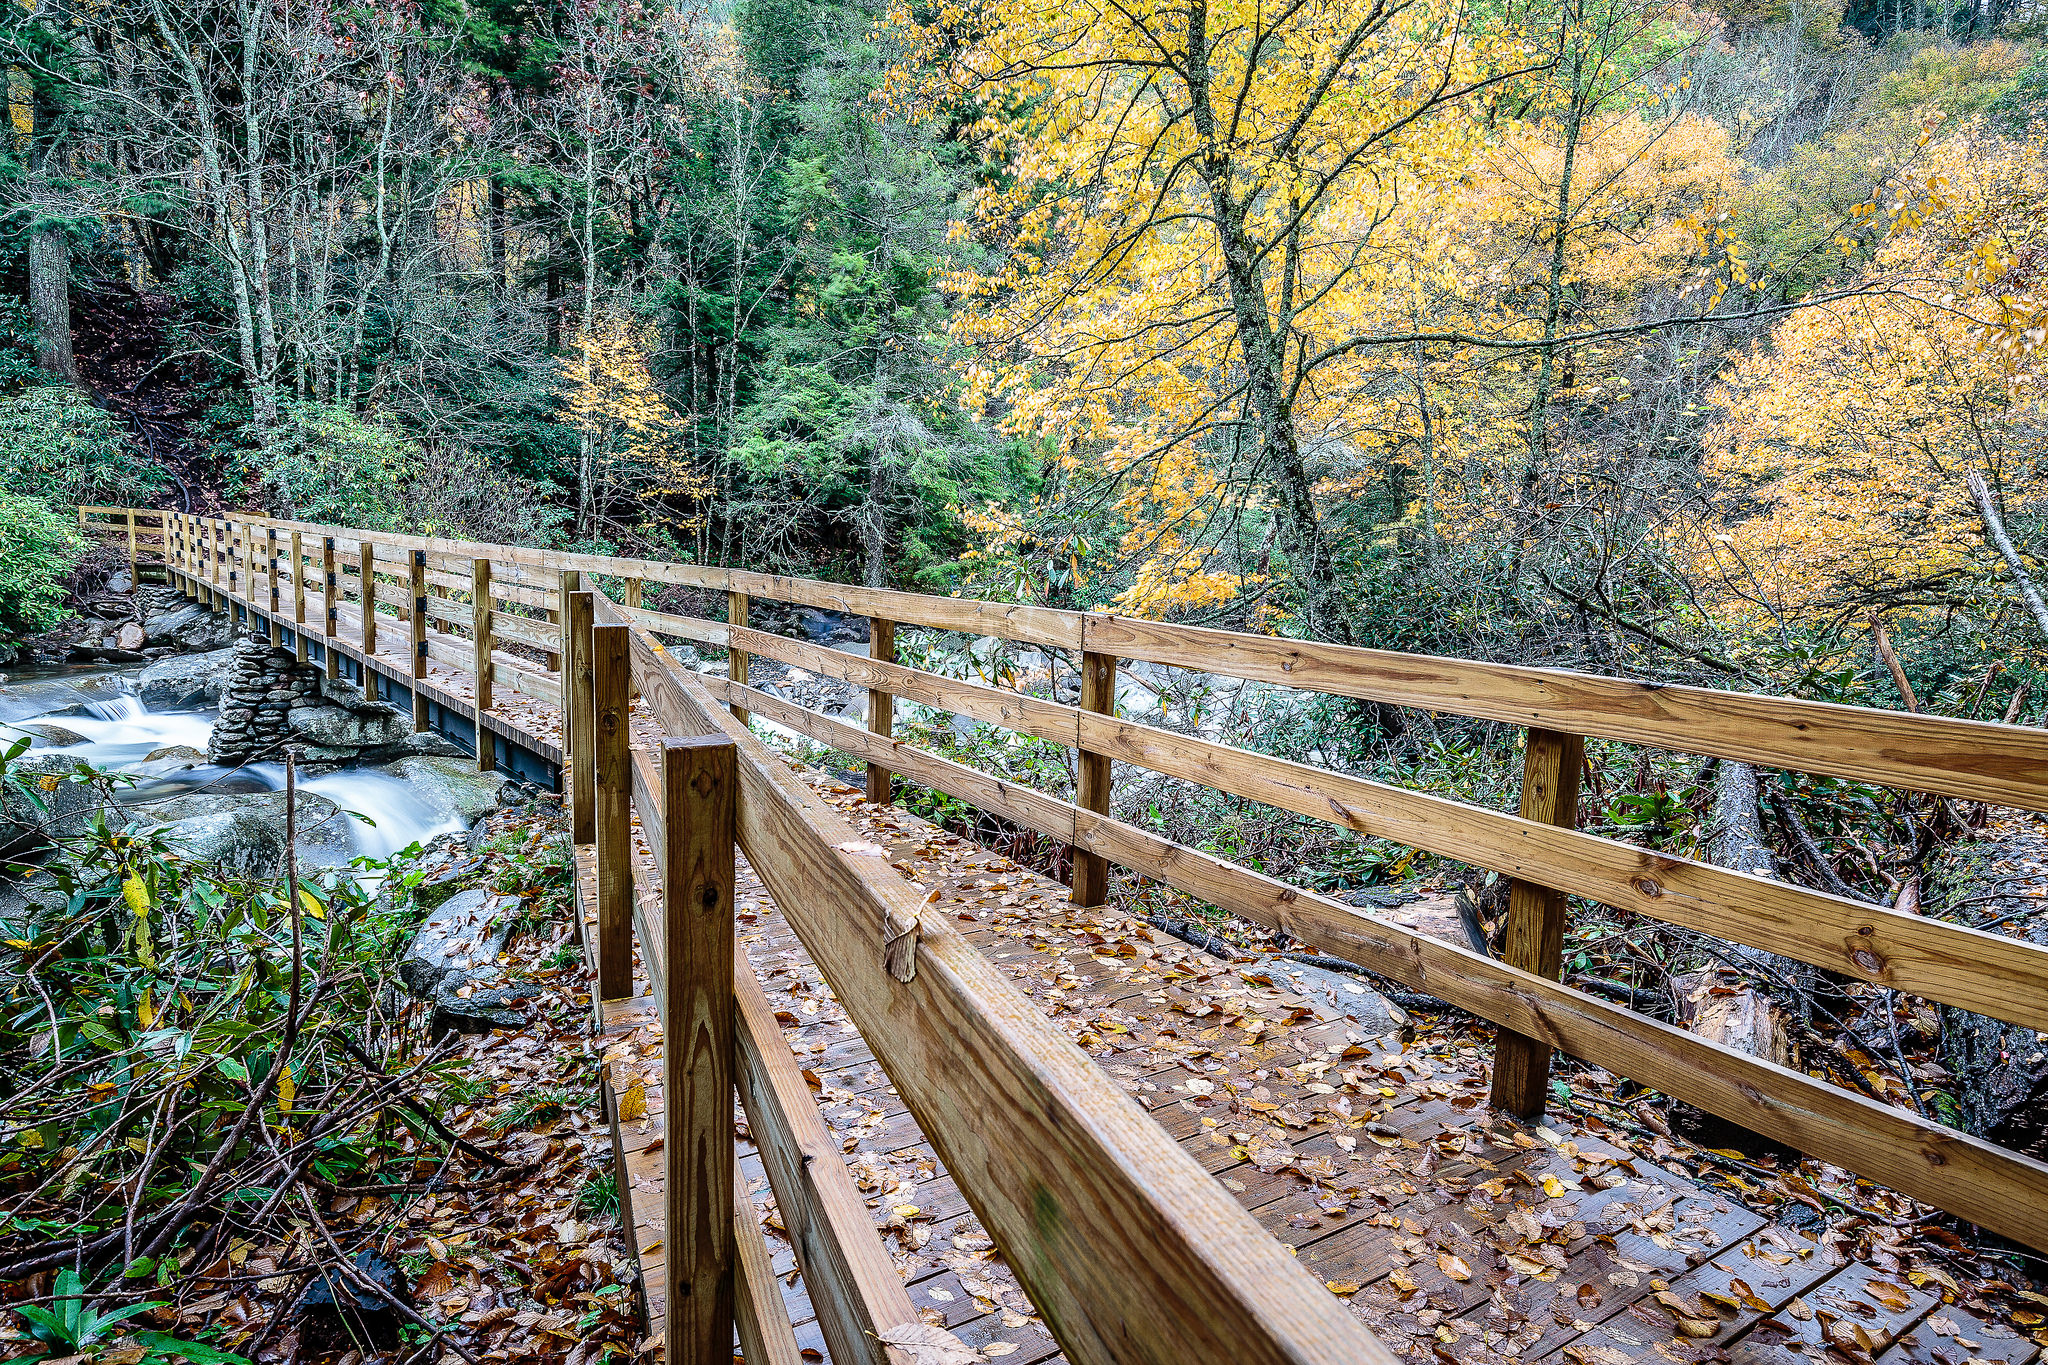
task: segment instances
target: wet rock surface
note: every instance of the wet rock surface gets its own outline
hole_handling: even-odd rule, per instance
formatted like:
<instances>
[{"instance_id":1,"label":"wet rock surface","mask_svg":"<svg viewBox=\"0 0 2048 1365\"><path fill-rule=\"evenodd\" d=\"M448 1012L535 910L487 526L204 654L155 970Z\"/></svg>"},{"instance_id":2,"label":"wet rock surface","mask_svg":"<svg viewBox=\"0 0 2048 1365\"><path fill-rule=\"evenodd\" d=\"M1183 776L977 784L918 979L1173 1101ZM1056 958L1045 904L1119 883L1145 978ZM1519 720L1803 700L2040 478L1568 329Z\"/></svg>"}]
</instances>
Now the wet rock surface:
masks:
<instances>
[{"instance_id":1,"label":"wet rock surface","mask_svg":"<svg viewBox=\"0 0 2048 1365\"><path fill-rule=\"evenodd\" d=\"M478 885L457 891L429 912L398 970L408 990L434 1007L432 1032L481 1032L524 1025L524 1017L509 1007L539 990L535 985L511 985L498 961L509 935L511 902ZM459 868L446 876L452 882L472 874Z\"/></svg>"},{"instance_id":2,"label":"wet rock surface","mask_svg":"<svg viewBox=\"0 0 2048 1365\"><path fill-rule=\"evenodd\" d=\"M408 783L435 812L458 820L467 827L498 807L500 791L508 781L502 774L477 772L472 760L422 756L402 759L388 764L385 770Z\"/></svg>"},{"instance_id":3,"label":"wet rock surface","mask_svg":"<svg viewBox=\"0 0 2048 1365\"><path fill-rule=\"evenodd\" d=\"M79 760L59 754L27 754L15 760L10 769L37 793L33 798L12 787L0 788L0 857L15 856L47 845L52 841L82 834L99 802L97 792L87 784L61 780L76 771Z\"/></svg>"},{"instance_id":4,"label":"wet rock surface","mask_svg":"<svg viewBox=\"0 0 2048 1365\"><path fill-rule=\"evenodd\" d=\"M156 710L203 709L219 706L236 653L232 648L217 648L208 652L169 656L146 667L137 680L137 695L144 705Z\"/></svg>"}]
</instances>

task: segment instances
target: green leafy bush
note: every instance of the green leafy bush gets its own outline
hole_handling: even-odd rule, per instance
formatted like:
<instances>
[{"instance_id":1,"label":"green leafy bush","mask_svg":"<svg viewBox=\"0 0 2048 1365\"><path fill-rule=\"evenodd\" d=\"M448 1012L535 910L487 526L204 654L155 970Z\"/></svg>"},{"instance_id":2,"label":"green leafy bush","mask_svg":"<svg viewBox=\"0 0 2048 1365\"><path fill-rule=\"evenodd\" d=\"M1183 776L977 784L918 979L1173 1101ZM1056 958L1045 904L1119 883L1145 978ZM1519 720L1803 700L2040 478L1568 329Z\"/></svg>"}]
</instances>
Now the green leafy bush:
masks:
<instances>
[{"instance_id":1,"label":"green leafy bush","mask_svg":"<svg viewBox=\"0 0 2048 1365\"><path fill-rule=\"evenodd\" d=\"M246 449L236 456L236 471L250 492L276 515L302 520L333 523L383 530L401 530L409 521L407 487L423 456L418 445L393 429L365 419L343 407L313 403L293 403L286 410L267 449Z\"/></svg>"},{"instance_id":2,"label":"green leafy bush","mask_svg":"<svg viewBox=\"0 0 2048 1365\"><path fill-rule=\"evenodd\" d=\"M0 392L11 392L29 384L39 383L43 377L37 365L33 338L35 334L29 307L26 301L20 298L0 297Z\"/></svg>"},{"instance_id":3,"label":"green leafy bush","mask_svg":"<svg viewBox=\"0 0 2048 1365\"><path fill-rule=\"evenodd\" d=\"M80 504L147 505L169 481L164 469L136 454L119 419L95 405L83 391L65 384L37 384L0 399L0 492L26 495L62 507Z\"/></svg>"},{"instance_id":4,"label":"green leafy bush","mask_svg":"<svg viewBox=\"0 0 2048 1365\"><path fill-rule=\"evenodd\" d=\"M66 574L88 547L76 530L75 517L70 511L60 512L40 498L14 494L0 487L0 525L8 529L0 539L0 642L53 629L69 615L64 604Z\"/></svg>"}]
</instances>

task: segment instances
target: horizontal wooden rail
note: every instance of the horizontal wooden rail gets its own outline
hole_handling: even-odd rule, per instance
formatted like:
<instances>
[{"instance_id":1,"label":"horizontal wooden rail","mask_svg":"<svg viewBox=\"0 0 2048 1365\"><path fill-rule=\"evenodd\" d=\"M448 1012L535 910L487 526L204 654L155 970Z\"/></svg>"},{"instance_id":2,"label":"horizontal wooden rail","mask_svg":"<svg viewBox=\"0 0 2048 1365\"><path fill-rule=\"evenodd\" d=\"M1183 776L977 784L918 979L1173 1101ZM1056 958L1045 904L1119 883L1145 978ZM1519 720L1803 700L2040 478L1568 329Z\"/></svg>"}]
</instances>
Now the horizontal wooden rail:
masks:
<instances>
[{"instance_id":1,"label":"horizontal wooden rail","mask_svg":"<svg viewBox=\"0 0 2048 1365\"><path fill-rule=\"evenodd\" d=\"M843 681L1127 763L1608 905L1805 961L1855 978L2048 1031L2048 948L1671 855L1445 798L1309 766L1069 706L747 629L644 611L627 614L657 630L699 640L718 630L737 647Z\"/></svg>"},{"instance_id":2,"label":"horizontal wooden rail","mask_svg":"<svg viewBox=\"0 0 2048 1365\"><path fill-rule=\"evenodd\" d=\"M1396 926L1349 905L1311 893L1131 825L977 771L753 689L713 678L702 680L710 693L854 756L888 764L906 778L1128 866L1231 912L1292 935L1488 1020L1688 1102L2029 1245L2048 1250L2048 1239L2029 1201L2048 1196L2048 1165L1777 1065L1753 1058L1464 948Z\"/></svg>"}]
</instances>

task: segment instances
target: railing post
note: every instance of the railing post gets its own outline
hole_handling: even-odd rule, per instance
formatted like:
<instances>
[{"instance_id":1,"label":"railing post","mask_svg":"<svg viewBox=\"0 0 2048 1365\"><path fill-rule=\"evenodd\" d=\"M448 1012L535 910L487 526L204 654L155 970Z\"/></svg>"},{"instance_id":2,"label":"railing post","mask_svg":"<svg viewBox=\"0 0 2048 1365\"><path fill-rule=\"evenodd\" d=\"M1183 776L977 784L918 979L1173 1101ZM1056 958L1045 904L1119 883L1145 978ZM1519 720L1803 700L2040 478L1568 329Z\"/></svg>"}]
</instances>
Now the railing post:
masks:
<instances>
[{"instance_id":1,"label":"railing post","mask_svg":"<svg viewBox=\"0 0 2048 1365\"><path fill-rule=\"evenodd\" d=\"M572 570L561 573L561 613L564 625L562 683L566 748L570 769L571 831L574 844L591 844L595 838L594 718L593 713L593 595L580 589L580 574Z\"/></svg>"},{"instance_id":2,"label":"railing post","mask_svg":"<svg viewBox=\"0 0 2048 1365\"><path fill-rule=\"evenodd\" d=\"M644 580L639 578L627 578L624 583L624 606L635 609L642 609L644 596Z\"/></svg>"},{"instance_id":3,"label":"railing post","mask_svg":"<svg viewBox=\"0 0 2048 1365\"><path fill-rule=\"evenodd\" d=\"M732 1357L735 1272L733 1109L735 1056L734 1013L735 928L734 917L736 750L732 740L721 735L664 739L661 757L664 858L663 894L665 1167L665 1259L668 1279L666 1357L670 1365L725 1365Z\"/></svg>"},{"instance_id":4,"label":"railing post","mask_svg":"<svg viewBox=\"0 0 2048 1365\"><path fill-rule=\"evenodd\" d=\"M412 551L410 581L412 608L410 617L411 673L415 732L424 731L429 728L428 702L424 690L424 682L428 672L426 552L416 549Z\"/></svg>"},{"instance_id":5,"label":"railing post","mask_svg":"<svg viewBox=\"0 0 2048 1365\"><path fill-rule=\"evenodd\" d=\"M606 623L592 628L594 823L597 902L597 986L600 1001L633 995L632 935L633 885L631 869L630 649L627 626Z\"/></svg>"},{"instance_id":6,"label":"railing post","mask_svg":"<svg viewBox=\"0 0 2048 1365\"><path fill-rule=\"evenodd\" d=\"M736 627L743 627L747 625L750 598L744 593L728 591L729 608L728 615L729 624ZM746 685L749 656L745 651L729 647L729 679L737 685ZM749 712L737 703L729 705L730 713L744 725L750 721Z\"/></svg>"},{"instance_id":7,"label":"railing post","mask_svg":"<svg viewBox=\"0 0 2048 1365\"><path fill-rule=\"evenodd\" d=\"M339 582L335 537L324 534L322 552L323 597L322 606L322 627L325 674L330 680L340 678L339 653L336 644L338 633L338 598Z\"/></svg>"},{"instance_id":8,"label":"railing post","mask_svg":"<svg viewBox=\"0 0 2048 1365\"><path fill-rule=\"evenodd\" d=\"M491 561L487 558L472 558L472 627L474 640L475 700L477 711L477 746L480 769L488 772L495 763L486 765L483 714L493 702L491 600Z\"/></svg>"},{"instance_id":9,"label":"railing post","mask_svg":"<svg viewBox=\"0 0 2048 1365\"><path fill-rule=\"evenodd\" d=\"M1084 650L1081 656L1080 705L1084 710L1114 716L1117 658ZM1076 754L1076 804L1091 812L1107 815L1110 809L1112 770L1110 757L1078 747ZM1108 898L1108 862L1101 856L1073 846L1070 903L1087 908L1104 904Z\"/></svg>"},{"instance_id":10,"label":"railing post","mask_svg":"<svg viewBox=\"0 0 2048 1365\"><path fill-rule=\"evenodd\" d=\"M871 687L868 692L868 728L871 733L886 740L893 733L893 694ZM870 616L870 659L882 662L895 662L895 623L891 620ZM877 804L888 804L893 800L892 773L886 766L870 761L867 772L867 801Z\"/></svg>"},{"instance_id":11,"label":"railing post","mask_svg":"<svg viewBox=\"0 0 2048 1365\"><path fill-rule=\"evenodd\" d=\"M216 599L218 599L222 583L223 563L226 557L224 546L227 524L225 518L213 518L211 532L208 538L208 556L211 567L210 578Z\"/></svg>"},{"instance_id":12,"label":"railing post","mask_svg":"<svg viewBox=\"0 0 2048 1365\"><path fill-rule=\"evenodd\" d=\"M306 598L304 580L304 562L302 532L295 530L289 533L289 545L292 568L294 636L294 656L302 664L308 657L306 634Z\"/></svg>"},{"instance_id":13,"label":"railing post","mask_svg":"<svg viewBox=\"0 0 2048 1365\"><path fill-rule=\"evenodd\" d=\"M225 519L225 553L227 568L226 574L231 614L233 604L232 599L239 595L253 596L253 588L249 588L245 594L238 575L244 573L244 565L236 559L238 542L242 537L242 526L233 519Z\"/></svg>"},{"instance_id":14,"label":"railing post","mask_svg":"<svg viewBox=\"0 0 2048 1365\"><path fill-rule=\"evenodd\" d=\"M1584 742L1580 736L1533 728L1527 731L1520 814L1525 819L1567 828L1575 827ZM1503 959L1514 967L1553 979L1559 979L1567 903L1565 893L1517 878L1510 883ZM1551 1042L1499 1029L1490 1097L1494 1107L1524 1118L1538 1117L1544 1110L1552 1048Z\"/></svg>"},{"instance_id":15,"label":"railing post","mask_svg":"<svg viewBox=\"0 0 2048 1365\"><path fill-rule=\"evenodd\" d=\"M137 511L131 507L126 510L128 553L130 568L130 585L139 585L139 560L137 534Z\"/></svg>"},{"instance_id":16,"label":"railing post","mask_svg":"<svg viewBox=\"0 0 2048 1365\"><path fill-rule=\"evenodd\" d=\"M557 601L555 608L547 608L544 601L541 609L544 620L557 626L564 634L565 641L568 628L568 593L582 589L580 571L574 570L558 570ZM548 671L566 674L567 646L561 652L543 651L544 666ZM566 675L564 682L566 702Z\"/></svg>"},{"instance_id":17,"label":"railing post","mask_svg":"<svg viewBox=\"0 0 2048 1365\"><path fill-rule=\"evenodd\" d=\"M268 632L272 647L282 647L282 625L279 619L281 597L279 579L279 549L277 532L275 526L266 526L266 558L269 604Z\"/></svg>"},{"instance_id":18,"label":"railing post","mask_svg":"<svg viewBox=\"0 0 2048 1365\"><path fill-rule=\"evenodd\" d=\"M375 578L375 549L373 543L366 538L359 541L358 552L359 565L360 629L360 646L366 660L374 657L377 651L376 589ZM371 671L366 662L363 683L366 695L374 695L374 683Z\"/></svg>"}]
</instances>

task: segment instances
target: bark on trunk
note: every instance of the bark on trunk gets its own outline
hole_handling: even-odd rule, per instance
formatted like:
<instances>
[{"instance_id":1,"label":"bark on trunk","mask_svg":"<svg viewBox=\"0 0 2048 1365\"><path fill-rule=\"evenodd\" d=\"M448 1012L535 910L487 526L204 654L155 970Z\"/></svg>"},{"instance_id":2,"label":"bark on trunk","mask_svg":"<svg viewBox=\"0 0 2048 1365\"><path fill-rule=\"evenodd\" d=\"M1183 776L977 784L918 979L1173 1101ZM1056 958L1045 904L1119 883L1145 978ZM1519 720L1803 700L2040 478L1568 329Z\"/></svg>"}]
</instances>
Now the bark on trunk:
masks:
<instances>
[{"instance_id":1,"label":"bark on trunk","mask_svg":"<svg viewBox=\"0 0 2048 1365\"><path fill-rule=\"evenodd\" d=\"M1969 476L1969 487L1989 539L2006 564L2015 581L2024 602L2044 636L2048 636L2048 602L2044 602L2006 529L1985 481L1980 473L1973 471Z\"/></svg>"},{"instance_id":2,"label":"bark on trunk","mask_svg":"<svg viewBox=\"0 0 2048 1365\"><path fill-rule=\"evenodd\" d=\"M1736 1050L1783 1065L1793 1065L1794 1053L1786 1013L1772 993L1779 981L1802 983L1811 969L1782 956L1731 943L1721 950L1723 965L1674 980L1679 1018L1695 1033ZM1758 781L1754 769L1748 764L1722 762L1717 769L1712 816L1715 833L1710 845L1711 860L1723 867L1764 877L1777 878L1776 860L1763 838Z\"/></svg>"},{"instance_id":3,"label":"bark on trunk","mask_svg":"<svg viewBox=\"0 0 2048 1365\"><path fill-rule=\"evenodd\" d=\"M68 242L61 225L49 224L31 229L28 245L28 293L36 335L38 368L50 379L75 384L77 376L72 340L68 293L70 266ZM59 113L53 103L39 95L33 100L30 177L32 206L37 188L47 184L49 164L57 149Z\"/></svg>"},{"instance_id":4,"label":"bark on trunk","mask_svg":"<svg viewBox=\"0 0 2048 1365\"><path fill-rule=\"evenodd\" d=\"M75 384L77 377L72 341L68 288L70 269L68 243L61 228L51 227L32 231L29 238L28 265L30 305L37 338L37 361L39 369L52 380Z\"/></svg>"}]
</instances>

